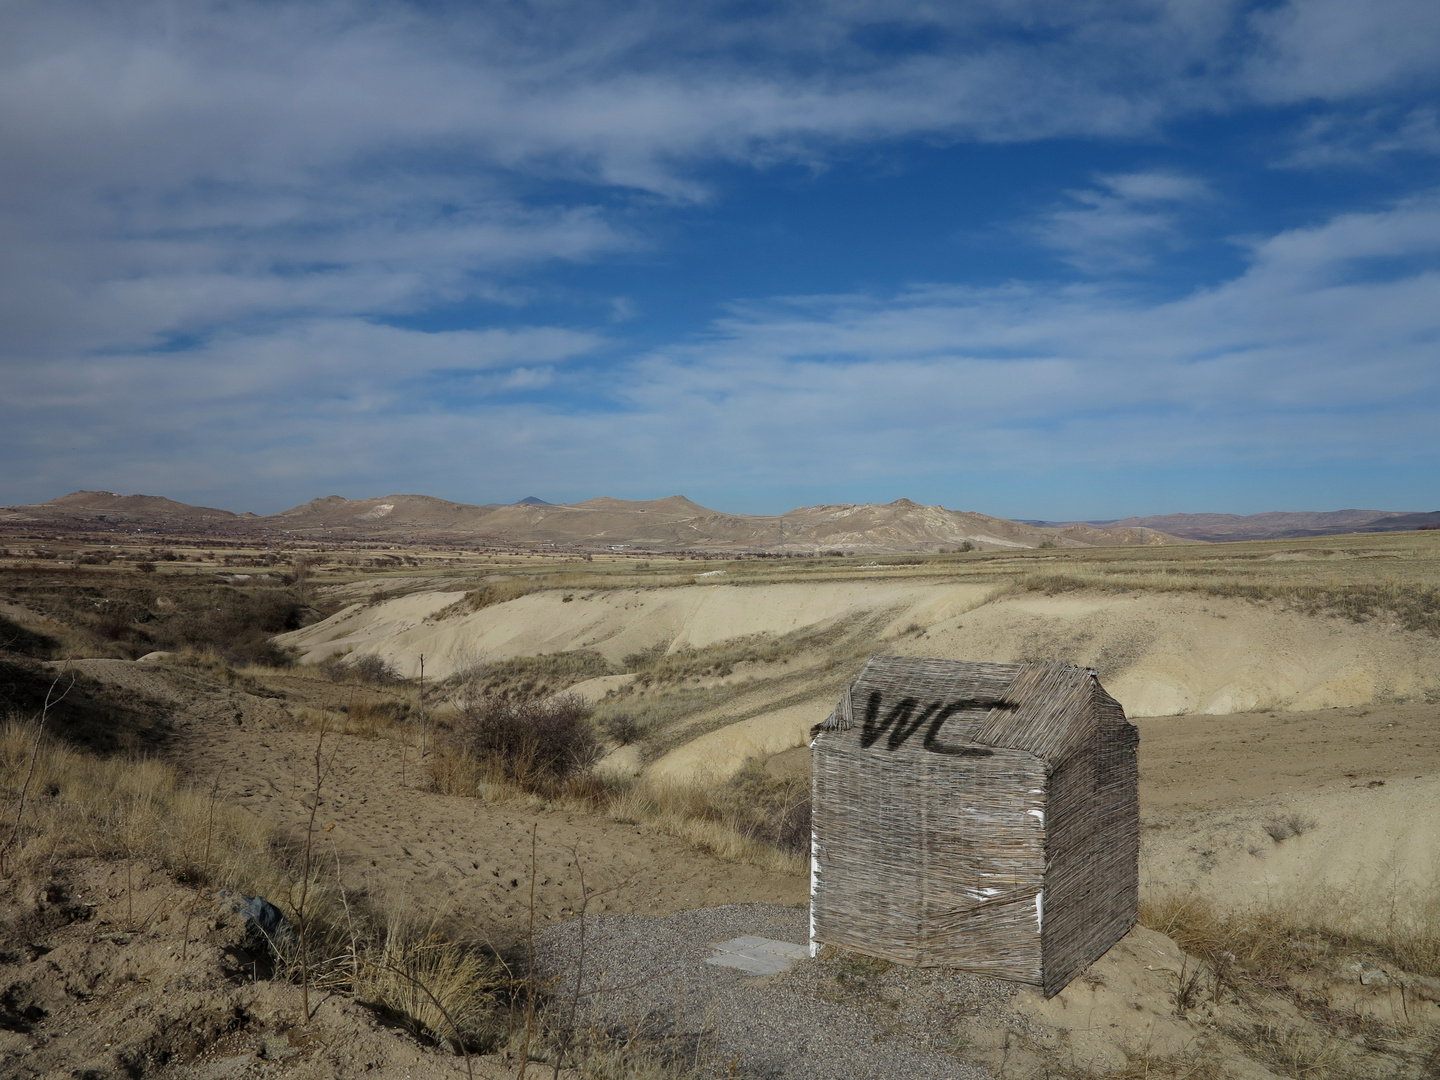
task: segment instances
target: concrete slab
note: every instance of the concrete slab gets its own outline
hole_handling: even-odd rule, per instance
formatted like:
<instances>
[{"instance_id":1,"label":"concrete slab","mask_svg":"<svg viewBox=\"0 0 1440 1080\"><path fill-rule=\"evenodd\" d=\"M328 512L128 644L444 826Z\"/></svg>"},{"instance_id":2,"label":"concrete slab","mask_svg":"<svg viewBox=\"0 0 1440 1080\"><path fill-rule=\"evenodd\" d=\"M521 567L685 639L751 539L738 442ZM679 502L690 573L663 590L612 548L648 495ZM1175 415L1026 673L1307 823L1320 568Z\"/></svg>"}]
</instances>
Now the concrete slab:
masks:
<instances>
[{"instance_id":1,"label":"concrete slab","mask_svg":"<svg viewBox=\"0 0 1440 1080\"><path fill-rule=\"evenodd\" d=\"M780 973L792 966L795 961L809 957L809 946L748 935L712 944L713 953L705 962L719 966L733 967L754 975L771 975Z\"/></svg>"}]
</instances>

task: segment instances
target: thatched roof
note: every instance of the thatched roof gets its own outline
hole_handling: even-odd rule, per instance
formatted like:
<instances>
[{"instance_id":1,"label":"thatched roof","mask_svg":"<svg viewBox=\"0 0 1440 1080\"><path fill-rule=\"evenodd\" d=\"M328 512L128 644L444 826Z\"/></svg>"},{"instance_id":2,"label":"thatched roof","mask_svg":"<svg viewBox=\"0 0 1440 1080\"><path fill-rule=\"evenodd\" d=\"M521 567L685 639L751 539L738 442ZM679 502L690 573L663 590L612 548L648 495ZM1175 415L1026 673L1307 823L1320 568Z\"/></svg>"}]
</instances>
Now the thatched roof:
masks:
<instances>
[{"instance_id":1,"label":"thatched roof","mask_svg":"<svg viewBox=\"0 0 1440 1080\"><path fill-rule=\"evenodd\" d=\"M871 658L830 716L814 728L816 733L849 729L859 724L866 730L862 738L893 738L896 730L924 728L929 733L943 729L943 742L931 735L925 749L960 756L986 756L987 748L1023 750L1057 766L1093 740L1096 721L1094 672L1056 663L1000 664L877 655Z\"/></svg>"}]
</instances>

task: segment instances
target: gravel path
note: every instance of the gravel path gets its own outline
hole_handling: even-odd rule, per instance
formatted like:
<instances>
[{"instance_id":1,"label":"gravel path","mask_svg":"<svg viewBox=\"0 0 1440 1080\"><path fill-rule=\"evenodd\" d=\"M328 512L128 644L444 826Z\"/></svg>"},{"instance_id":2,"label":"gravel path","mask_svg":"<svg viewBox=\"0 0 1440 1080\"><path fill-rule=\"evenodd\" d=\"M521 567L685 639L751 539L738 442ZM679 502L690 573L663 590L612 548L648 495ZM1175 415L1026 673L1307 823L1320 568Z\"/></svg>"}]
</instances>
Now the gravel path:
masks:
<instances>
[{"instance_id":1,"label":"gravel path","mask_svg":"<svg viewBox=\"0 0 1440 1080\"><path fill-rule=\"evenodd\" d=\"M1004 1010L1015 989L1003 983L949 972L920 972L856 959L803 960L783 974L763 978L707 963L712 943L750 934L799 944L808 940L807 908L746 904L678 912L669 916L603 915L587 919L581 1019L613 1030L642 1031L696 1055L713 1072L758 1080L990 1080L990 1072L929 1047L946 1047L956 1017ZM580 922L548 926L536 946L540 966L558 982L554 992L562 1002L573 992L580 945Z\"/></svg>"}]
</instances>

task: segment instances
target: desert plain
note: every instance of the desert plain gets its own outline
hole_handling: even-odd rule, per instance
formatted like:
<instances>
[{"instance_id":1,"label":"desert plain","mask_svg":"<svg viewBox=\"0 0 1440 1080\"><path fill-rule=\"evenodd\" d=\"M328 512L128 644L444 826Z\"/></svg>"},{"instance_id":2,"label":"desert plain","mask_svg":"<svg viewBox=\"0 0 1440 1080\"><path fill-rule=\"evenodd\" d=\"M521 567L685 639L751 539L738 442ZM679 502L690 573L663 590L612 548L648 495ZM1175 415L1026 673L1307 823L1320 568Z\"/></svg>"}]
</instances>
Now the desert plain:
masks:
<instances>
[{"instance_id":1,"label":"desert plain","mask_svg":"<svg viewBox=\"0 0 1440 1080\"><path fill-rule=\"evenodd\" d=\"M484 550L393 538L364 543L86 534L8 540L0 565L5 730L0 828L0 1074L21 1077L573 1076L1422 1077L1440 1075L1440 531L1394 532L1240 542L1028 547L751 558L721 552ZM870 654L995 661L1055 660L1093 668L1141 731L1141 924L1086 974L1049 1001L1031 989L935 970L914 971L831 950L768 977L704 963L719 935L751 934L802 943L807 881L808 736ZM564 701L581 714L594 745L565 777L498 771L464 737L485 704ZM251 897L284 919L264 931Z\"/></svg>"}]
</instances>

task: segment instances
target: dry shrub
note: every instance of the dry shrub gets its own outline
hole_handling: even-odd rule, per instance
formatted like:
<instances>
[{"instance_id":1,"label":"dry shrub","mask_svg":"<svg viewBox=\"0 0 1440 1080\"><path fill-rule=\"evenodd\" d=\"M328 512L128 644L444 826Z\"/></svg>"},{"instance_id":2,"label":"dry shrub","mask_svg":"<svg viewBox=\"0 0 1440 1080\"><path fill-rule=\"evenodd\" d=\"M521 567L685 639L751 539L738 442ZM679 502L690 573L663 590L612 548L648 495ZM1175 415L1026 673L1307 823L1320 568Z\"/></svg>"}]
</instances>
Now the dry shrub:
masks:
<instances>
[{"instance_id":1,"label":"dry shrub","mask_svg":"<svg viewBox=\"0 0 1440 1080\"><path fill-rule=\"evenodd\" d=\"M529 791L542 792L559 788L567 779L588 769L600 757L601 749L590 724L591 706L574 695L534 700L515 700L499 697L482 698L467 705L452 723L447 749L463 753L475 761L481 775L495 781L507 781Z\"/></svg>"},{"instance_id":2,"label":"dry shrub","mask_svg":"<svg viewBox=\"0 0 1440 1080\"><path fill-rule=\"evenodd\" d=\"M316 668L334 683L357 683L374 686L396 686L406 681L390 662L375 654L357 655L332 655L317 663Z\"/></svg>"},{"instance_id":3,"label":"dry shrub","mask_svg":"<svg viewBox=\"0 0 1440 1080\"><path fill-rule=\"evenodd\" d=\"M388 927L382 942L370 947L359 946L334 967L336 971L353 973L351 991L357 999L396 1019L416 1033L428 1036L458 1052L487 1052L502 1033L496 1004L508 978L501 964L489 953L471 945L449 940L432 927L417 930L396 919Z\"/></svg>"},{"instance_id":4,"label":"dry shrub","mask_svg":"<svg viewBox=\"0 0 1440 1080\"><path fill-rule=\"evenodd\" d=\"M353 679L369 685L393 685L403 682L403 678L391 663L378 655L366 654L352 659L348 665Z\"/></svg>"}]
</instances>

